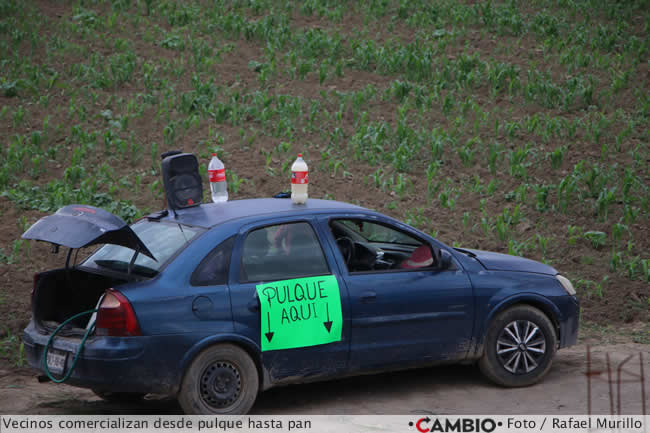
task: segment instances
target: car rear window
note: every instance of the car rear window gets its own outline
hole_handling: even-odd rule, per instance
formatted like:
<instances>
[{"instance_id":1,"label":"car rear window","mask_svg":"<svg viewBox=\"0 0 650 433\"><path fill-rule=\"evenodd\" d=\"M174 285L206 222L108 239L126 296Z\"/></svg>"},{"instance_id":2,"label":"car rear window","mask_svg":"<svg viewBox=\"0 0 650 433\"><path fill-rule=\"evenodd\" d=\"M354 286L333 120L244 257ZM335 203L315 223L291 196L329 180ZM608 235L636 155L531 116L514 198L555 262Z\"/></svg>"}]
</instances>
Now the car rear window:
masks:
<instances>
[{"instance_id":1,"label":"car rear window","mask_svg":"<svg viewBox=\"0 0 650 433\"><path fill-rule=\"evenodd\" d=\"M191 278L190 283L195 286L223 285L227 283L228 279L228 274L232 249L234 242L235 236L232 236L220 244L205 257L194 272Z\"/></svg>"},{"instance_id":2,"label":"car rear window","mask_svg":"<svg viewBox=\"0 0 650 433\"><path fill-rule=\"evenodd\" d=\"M132 268L133 273L146 276L154 276L164 264L199 234L204 230L177 223L159 222L143 220L131 226L134 231L157 260L154 260L143 254L138 254ZM133 249L111 244L106 244L85 260L82 266L100 269L107 269L120 272L127 272L129 265L135 252Z\"/></svg>"}]
</instances>

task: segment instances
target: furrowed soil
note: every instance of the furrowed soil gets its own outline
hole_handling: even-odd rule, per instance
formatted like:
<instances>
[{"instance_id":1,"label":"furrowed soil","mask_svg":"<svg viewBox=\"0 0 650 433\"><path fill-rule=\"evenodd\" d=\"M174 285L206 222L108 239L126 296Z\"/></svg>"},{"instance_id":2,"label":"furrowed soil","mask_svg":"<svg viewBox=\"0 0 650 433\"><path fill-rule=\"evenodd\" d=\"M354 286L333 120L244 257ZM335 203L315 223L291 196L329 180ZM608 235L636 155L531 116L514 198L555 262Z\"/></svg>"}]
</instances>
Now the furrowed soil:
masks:
<instances>
[{"instance_id":1,"label":"furrowed soil","mask_svg":"<svg viewBox=\"0 0 650 433\"><path fill-rule=\"evenodd\" d=\"M15 411L120 411L90 398L88 392L50 384L35 386L31 376L22 374L21 332L29 320L33 273L64 265L65 251L51 255L49 246L21 240L20 235L36 220L71 202L103 206L130 222L164 206L159 155L172 148L194 153L200 160L206 200L210 197L205 173L211 152L218 151L226 166L231 199L267 197L289 189L289 166L300 151L310 165L310 197L350 202L386 213L424 231L450 245L516 254L548 263L572 281L581 300L582 335L589 335L592 346L620 337L624 343L650 343L650 164L649 139L650 75L647 2L610 2L599 0L567 4L546 0L517 3L371 1L367 3L276 0L229 4L167 0L158 2L112 1L67 2L0 0L0 318L0 364L4 372L0 388L5 404L16 404ZM584 346L562 352L546 385L565 396L576 395L562 378L576 378ZM463 379L469 368L431 370L430 384L438 386L437 371L488 394L490 386ZM330 390L340 382L347 388L371 382L365 378L296 388ZM262 397L255 410L274 412L273 397ZM377 377L413 381L422 371ZM644 347L615 345L605 349L622 354ZM42 394L45 407L36 396L17 403L28 390ZM141 407L144 412L167 407L157 401ZM56 393L61 391L72 399L57 407ZM508 390L515 403L525 392ZM332 402L332 413L346 410ZM382 412L381 403L367 411ZM365 394L352 392L351 402ZM440 385L450 392L452 381Z\"/></svg>"}]
</instances>

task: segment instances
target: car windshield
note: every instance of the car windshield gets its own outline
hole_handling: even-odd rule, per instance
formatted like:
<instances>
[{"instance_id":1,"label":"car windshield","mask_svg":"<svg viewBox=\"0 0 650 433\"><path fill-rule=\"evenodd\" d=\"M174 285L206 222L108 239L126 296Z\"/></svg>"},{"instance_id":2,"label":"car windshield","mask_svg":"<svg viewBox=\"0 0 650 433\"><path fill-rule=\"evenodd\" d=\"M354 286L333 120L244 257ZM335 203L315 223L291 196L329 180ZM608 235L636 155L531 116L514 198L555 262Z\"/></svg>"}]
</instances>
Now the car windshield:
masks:
<instances>
[{"instance_id":1,"label":"car windshield","mask_svg":"<svg viewBox=\"0 0 650 433\"><path fill-rule=\"evenodd\" d=\"M153 276L157 274L159 269L174 255L202 231L201 229L176 223L158 222L143 220L130 226L157 260L154 260L143 254L138 254L131 268L132 273L148 276ZM135 252L133 249L113 244L106 244L85 260L83 266L88 267L108 269L120 272L128 272L130 263Z\"/></svg>"}]
</instances>

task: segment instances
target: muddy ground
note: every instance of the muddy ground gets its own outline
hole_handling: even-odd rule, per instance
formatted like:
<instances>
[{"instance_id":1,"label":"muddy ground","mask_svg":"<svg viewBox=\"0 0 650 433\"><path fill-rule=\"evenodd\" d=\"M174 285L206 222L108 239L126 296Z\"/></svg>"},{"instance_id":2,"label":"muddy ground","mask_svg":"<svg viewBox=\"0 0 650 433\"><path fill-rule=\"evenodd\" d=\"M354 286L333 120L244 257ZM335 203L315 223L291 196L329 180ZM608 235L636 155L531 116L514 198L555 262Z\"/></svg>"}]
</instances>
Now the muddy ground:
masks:
<instances>
[{"instance_id":1,"label":"muddy ground","mask_svg":"<svg viewBox=\"0 0 650 433\"><path fill-rule=\"evenodd\" d=\"M555 414L587 414L586 345L581 345L559 351L551 371L542 382L531 387L516 389L505 389L494 386L483 379L475 366L452 366L429 368L272 389L259 396L251 413L269 415L292 414ZM182 414L174 399L165 396L149 395L141 403L119 404L105 402L88 390L50 383L38 383L36 375L29 370L0 370L0 414ZM606 355L610 356L613 378L616 379L616 368L626 358L631 356L620 377L627 382L621 385L621 409L624 414L638 414L642 412L641 386L633 375L640 372L641 358L646 376L650 376L650 346L632 343L592 346L592 370L602 372L592 380L592 414L609 414L611 403L617 408L616 387L611 402L607 382ZM646 382L646 411L650 406L650 387Z\"/></svg>"}]
</instances>

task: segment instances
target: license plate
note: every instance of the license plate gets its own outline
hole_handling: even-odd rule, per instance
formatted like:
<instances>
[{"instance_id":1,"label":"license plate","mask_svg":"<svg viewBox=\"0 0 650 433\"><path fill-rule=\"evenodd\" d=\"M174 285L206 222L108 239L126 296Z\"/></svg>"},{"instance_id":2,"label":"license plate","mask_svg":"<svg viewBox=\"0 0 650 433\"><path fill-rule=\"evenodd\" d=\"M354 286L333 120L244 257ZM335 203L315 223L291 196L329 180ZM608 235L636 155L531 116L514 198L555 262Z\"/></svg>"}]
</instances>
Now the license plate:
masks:
<instances>
[{"instance_id":1,"label":"license plate","mask_svg":"<svg viewBox=\"0 0 650 433\"><path fill-rule=\"evenodd\" d=\"M65 352L53 349L49 349L47 355L47 366L51 373L62 374L64 370L67 358L67 352Z\"/></svg>"}]
</instances>

